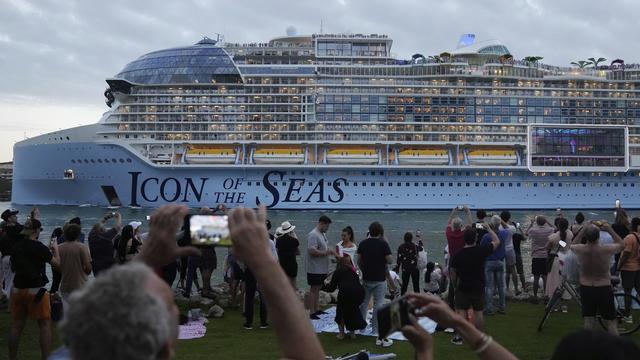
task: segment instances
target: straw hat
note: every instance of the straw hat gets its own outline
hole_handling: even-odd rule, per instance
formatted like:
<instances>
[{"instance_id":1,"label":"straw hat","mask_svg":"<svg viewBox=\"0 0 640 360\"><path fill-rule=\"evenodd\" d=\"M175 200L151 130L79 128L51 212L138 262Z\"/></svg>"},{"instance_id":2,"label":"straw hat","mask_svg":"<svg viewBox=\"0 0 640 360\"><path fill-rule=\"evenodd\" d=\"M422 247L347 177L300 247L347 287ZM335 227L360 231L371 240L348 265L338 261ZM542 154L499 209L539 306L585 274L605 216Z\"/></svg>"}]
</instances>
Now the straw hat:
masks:
<instances>
[{"instance_id":1,"label":"straw hat","mask_svg":"<svg viewBox=\"0 0 640 360\"><path fill-rule=\"evenodd\" d=\"M276 231L275 236L278 237L288 233L292 231L297 227L293 225L291 225L289 221L286 221L282 223L281 226L276 229Z\"/></svg>"}]
</instances>

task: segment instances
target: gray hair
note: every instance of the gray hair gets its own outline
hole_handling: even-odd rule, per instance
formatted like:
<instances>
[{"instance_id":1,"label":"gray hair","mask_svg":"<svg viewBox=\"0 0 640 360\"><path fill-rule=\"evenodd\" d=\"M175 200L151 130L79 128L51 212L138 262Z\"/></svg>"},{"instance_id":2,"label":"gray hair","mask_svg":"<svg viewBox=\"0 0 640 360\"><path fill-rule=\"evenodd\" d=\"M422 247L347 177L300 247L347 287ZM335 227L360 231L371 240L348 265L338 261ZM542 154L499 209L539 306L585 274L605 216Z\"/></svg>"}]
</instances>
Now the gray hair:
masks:
<instances>
[{"instance_id":1,"label":"gray hair","mask_svg":"<svg viewBox=\"0 0 640 360\"><path fill-rule=\"evenodd\" d=\"M461 218L460 217L456 217L452 219L451 224L453 230L461 230L463 226L463 222Z\"/></svg>"},{"instance_id":2,"label":"gray hair","mask_svg":"<svg viewBox=\"0 0 640 360\"><path fill-rule=\"evenodd\" d=\"M500 216L496 215L492 215L489 221L489 225L495 230L497 231L499 228L501 224L501 220Z\"/></svg>"},{"instance_id":3,"label":"gray hair","mask_svg":"<svg viewBox=\"0 0 640 360\"><path fill-rule=\"evenodd\" d=\"M145 291L145 284L154 274L150 268L140 262L131 262L125 265L115 267L90 282L71 296L60 327L65 343L69 348L73 359L114 360L123 359L146 360L157 359L166 345L177 332L177 320L173 319L167 306L160 298L152 296Z\"/></svg>"}]
</instances>

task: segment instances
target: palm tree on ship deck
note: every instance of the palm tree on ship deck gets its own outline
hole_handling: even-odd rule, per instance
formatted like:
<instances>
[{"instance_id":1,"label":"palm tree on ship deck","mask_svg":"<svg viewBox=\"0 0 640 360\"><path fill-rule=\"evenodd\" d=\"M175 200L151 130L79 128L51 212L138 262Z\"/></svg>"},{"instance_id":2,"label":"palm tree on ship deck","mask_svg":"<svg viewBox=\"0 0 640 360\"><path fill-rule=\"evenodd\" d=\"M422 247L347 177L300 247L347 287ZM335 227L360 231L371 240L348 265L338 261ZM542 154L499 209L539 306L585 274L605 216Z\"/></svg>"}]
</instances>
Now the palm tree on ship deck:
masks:
<instances>
[{"instance_id":1,"label":"palm tree on ship deck","mask_svg":"<svg viewBox=\"0 0 640 360\"><path fill-rule=\"evenodd\" d=\"M539 56L528 56L522 59L524 61L536 66L538 65L539 61L543 59L543 57Z\"/></svg>"},{"instance_id":2,"label":"palm tree on ship deck","mask_svg":"<svg viewBox=\"0 0 640 360\"><path fill-rule=\"evenodd\" d=\"M580 69L584 69L586 66L591 65L591 62L589 61L581 60L576 62L572 62L569 64L579 67Z\"/></svg>"},{"instance_id":3,"label":"palm tree on ship deck","mask_svg":"<svg viewBox=\"0 0 640 360\"><path fill-rule=\"evenodd\" d=\"M599 63L606 61L608 59L601 57L597 59L596 59L592 57L587 59L592 65L593 63L594 68L597 68Z\"/></svg>"}]
</instances>

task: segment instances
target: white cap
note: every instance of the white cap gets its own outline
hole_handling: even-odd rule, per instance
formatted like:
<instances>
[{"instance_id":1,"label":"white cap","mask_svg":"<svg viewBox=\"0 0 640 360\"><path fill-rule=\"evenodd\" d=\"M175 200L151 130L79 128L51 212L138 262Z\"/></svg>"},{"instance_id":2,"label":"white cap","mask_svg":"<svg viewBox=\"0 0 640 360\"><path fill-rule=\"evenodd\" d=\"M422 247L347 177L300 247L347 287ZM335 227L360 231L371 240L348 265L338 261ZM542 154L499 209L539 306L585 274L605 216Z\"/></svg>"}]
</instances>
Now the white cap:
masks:
<instances>
[{"instance_id":1,"label":"white cap","mask_svg":"<svg viewBox=\"0 0 640 360\"><path fill-rule=\"evenodd\" d=\"M133 221L128 224L133 228L134 231L143 224L142 223L142 222L137 221Z\"/></svg>"}]
</instances>

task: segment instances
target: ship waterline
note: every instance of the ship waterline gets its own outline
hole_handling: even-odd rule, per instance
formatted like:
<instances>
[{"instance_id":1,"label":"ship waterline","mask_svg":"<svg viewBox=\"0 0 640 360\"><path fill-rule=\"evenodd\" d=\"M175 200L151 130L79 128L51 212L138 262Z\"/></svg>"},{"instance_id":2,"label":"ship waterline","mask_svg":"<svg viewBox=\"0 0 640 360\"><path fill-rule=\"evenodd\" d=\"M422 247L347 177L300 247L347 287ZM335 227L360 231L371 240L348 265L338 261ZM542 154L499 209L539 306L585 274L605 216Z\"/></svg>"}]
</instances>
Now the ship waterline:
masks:
<instances>
[{"instance_id":1,"label":"ship waterline","mask_svg":"<svg viewBox=\"0 0 640 360\"><path fill-rule=\"evenodd\" d=\"M496 41L468 44L434 58L415 54L410 61L394 59L390 52L392 40L384 35L320 35L278 38L263 44L222 44L207 38L192 46L156 51L139 57L107 82L109 86L105 94L109 108L97 124L58 131L19 142L14 147L13 203L22 204L45 204L150 207L177 202L195 206L224 203L230 206L265 206L283 209L448 209L460 204L496 209L567 208L608 208L618 198L629 208L640 208L640 197L636 190L640 168L640 91L640 67L617 62L595 69L572 69L514 60L505 46Z\"/></svg>"}]
</instances>

